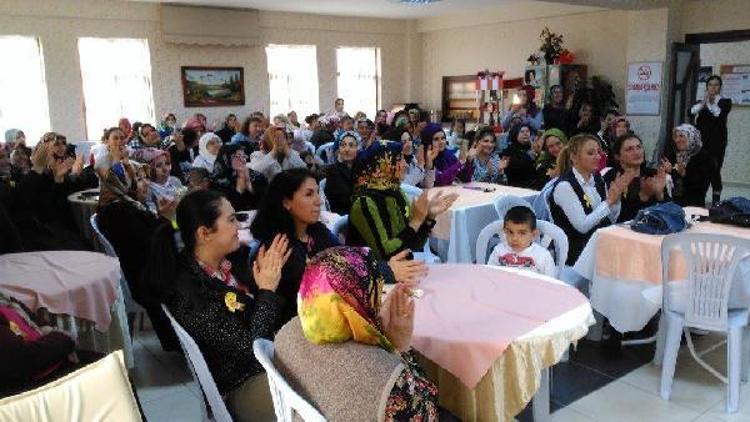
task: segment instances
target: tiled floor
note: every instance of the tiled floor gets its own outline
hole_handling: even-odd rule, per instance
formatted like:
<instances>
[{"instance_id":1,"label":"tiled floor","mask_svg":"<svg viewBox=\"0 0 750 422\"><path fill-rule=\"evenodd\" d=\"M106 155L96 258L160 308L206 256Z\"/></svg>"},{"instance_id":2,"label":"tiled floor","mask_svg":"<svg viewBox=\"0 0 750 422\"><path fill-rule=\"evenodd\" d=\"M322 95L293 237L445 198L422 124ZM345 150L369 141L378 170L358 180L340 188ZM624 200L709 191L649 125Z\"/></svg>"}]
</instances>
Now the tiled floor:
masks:
<instances>
[{"instance_id":1,"label":"tiled floor","mask_svg":"<svg viewBox=\"0 0 750 422\"><path fill-rule=\"evenodd\" d=\"M569 362L560 364L553 370L552 422L582 421L635 421L639 422L660 421L697 421L704 422L727 421L750 421L750 387L743 386L740 412L729 416L724 412L725 400L725 387L694 362L684 346L679 357L671 402L663 401L658 394L660 371L649 362L654 353L651 346L624 348L619 356L606 358L597 344L582 341L576 353L571 354ZM184 360L180 354L163 352L152 330L137 333L135 343L136 366L133 377L144 412L149 421L177 421L184 422L201 421L201 392L193 381ZM725 370L725 348L721 347L706 355L706 360L721 371ZM711 335L696 339L698 350L720 339ZM532 420L529 410L518 416L523 422Z\"/></svg>"}]
</instances>

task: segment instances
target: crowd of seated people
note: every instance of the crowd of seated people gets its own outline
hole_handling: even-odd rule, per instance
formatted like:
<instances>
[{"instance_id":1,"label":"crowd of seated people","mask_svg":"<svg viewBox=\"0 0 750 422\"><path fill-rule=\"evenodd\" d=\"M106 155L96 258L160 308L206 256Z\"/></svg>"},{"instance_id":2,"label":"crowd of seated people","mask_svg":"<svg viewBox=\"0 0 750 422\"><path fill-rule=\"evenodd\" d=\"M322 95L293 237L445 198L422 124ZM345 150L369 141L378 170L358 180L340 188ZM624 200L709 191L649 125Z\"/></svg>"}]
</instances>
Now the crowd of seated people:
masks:
<instances>
[{"instance_id":1,"label":"crowd of seated people","mask_svg":"<svg viewBox=\"0 0 750 422\"><path fill-rule=\"evenodd\" d=\"M78 229L67 199L71 193L99 186L98 225L114 247L134 299L145 308L165 351L179 350L177 339L160 305L165 304L177 320L197 342L233 415L239 420L261 419L272 414L272 402L262 368L252 355L252 340L290 330L295 351L326 343L326 324L339 329L341 315L320 316L313 286L329 283L338 262L367 269L367 278L337 281L331 293L359 300L350 304L378 340L378 350L355 349L364 356L380 356L386 363L399 356L408 363L390 398L412 402L407 411L389 405L386 417L436 417L436 388L426 380L408 352L411 333L393 318L413 318L413 304L401 286L385 300L384 310L372 305L372 286L384 282L414 283L427 272L424 263L413 260L413 253L423 248L438 217L452 206L458 195L423 193L410 201L401 185L428 188L480 182L540 190L547 202L551 220L565 231L571 247L566 264L572 266L596 229L632 219L642 208L664 201L703 206L709 184L717 183L718 166L703 146L699 130L686 123L673 130L671 153L654 169L648 167L643 141L616 110L596 110L585 100L573 111L559 86L551 88L552 102L542 109L533 100L533 89L525 86L517 92L520 101L502 116L502 131L487 126L468 130L465 121L454 120L448 132L415 106L394 114L380 109L371 121L363 112L352 118L344 110L344 99L337 99L332 112L309 115L301 122L294 111L270 119L256 112L241 120L233 112L213 127L201 113L189 117L180 128L174 113L166 113L158 125L121 119L103 132L87 161L70 148L64 135L49 131L31 148L21 130L8 130L0 147L0 227L10 235L3 237L0 253L49 250L93 250ZM504 226L505 242L494 250L489 263L500 266L509 255L535 258L537 272L554 275L554 260L530 242L538 232L533 212L524 208L510 211ZM257 210L249 230L260 246L250 262L247 248L239 244L236 212ZM331 211L348 218L345 246L320 220L324 194ZM44 341L58 348L42 366L63 360L73 341L41 329ZM364 343L350 333L342 333L337 342ZM25 381L34 380L41 367L28 369ZM321 379L318 389L335 380Z\"/></svg>"}]
</instances>

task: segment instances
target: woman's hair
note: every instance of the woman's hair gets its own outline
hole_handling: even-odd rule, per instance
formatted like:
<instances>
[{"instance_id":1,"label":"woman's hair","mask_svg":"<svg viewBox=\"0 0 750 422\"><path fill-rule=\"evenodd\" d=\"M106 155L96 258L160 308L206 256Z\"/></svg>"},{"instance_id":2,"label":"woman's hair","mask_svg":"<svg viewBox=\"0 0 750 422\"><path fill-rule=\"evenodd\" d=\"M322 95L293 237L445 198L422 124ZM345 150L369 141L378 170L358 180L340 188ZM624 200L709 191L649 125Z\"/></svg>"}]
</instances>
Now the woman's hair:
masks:
<instances>
[{"instance_id":1,"label":"woman's hair","mask_svg":"<svg viewBox=\"0 0 750 422\"><path fill-rule=\"evenodd\" d=\"M519 143L517 139L521 129L525 127L529 129L531 135L533 136L536 132L529 124L525 123L521 123L513 126L509 132L508 138L508 142L510 145Z\"/></svg>"},{"instance_id":2,"label":"woman's hair","mask_svg":"<svg viewBox=\"0 0 750 422\"><path fill-rule=\"evenodd\" d=\"M181 130L181 133L183 137L183 141L184 143L188 148L192 148L198 140L197 133L194 129L189 128L185 128Z\"/></svg>"},{"instance_id":3,"label":"woman's hair","mask_svg":"<svg viewBox=\"0 0 750 422\"><path fill-rule=\"evenodd\" d=\"M283 205L283 200L292 198L308 178L315 179L314 175L305 168L296 168L281 172L273 178L261 203L256 216L251 225L250 229L254 237L263 242L270 242L277 233L285 234L291 238L295 237L295 227L292 215Z\"/></svg>"},{"instance_id":4,"label":"woman's hair","mask_svg":"<svg viewBox=\"0 0 750 422\"><path fill-rule=\"evenodd\" d=\"M258 123L262 125L263 123L263 119L257 116L251 115L244 120L241 127L240 132L246 136L250 135L249 134L249 130L250 124L254 122Z\"/></svg>"},{"instance_id":5,"label":"woman's hair","mask_svg":"<svg viewBox=\"0 0 750 422\"><path fill-rule=\"evenodd\" d=\"M564 174L572 168L572 157L577 156L582 150L584 145L589 141L593 141L599 144L599 140L593 135L584 133L573 136L568 142L568 143L561 151L557 158L556 169L555 173L558 175Z\"/></svg>"},{"instance_id":6,"label":"woman's hair","mask_svg":"<svg viewBox=\"0 0 750 422\"><path fill-rule=\"evenodd\" d=\"M272 150L274 146L274 142L277 135L276 134L277 131L281 131L286 138L286 133L284 129L273 125L267 128L264 133L263 138L261 142L261 148L264 152L268 152Z\"/></svg>"},{"instance_id":7,"label":"woman's hair","mask_svg":"<svg viewBox=\"0 0 750 422\"><path fill-rule=\"evenodd\" d=\"M223 195L213 190L199 190L187 194L180 202L176 211L176 220L184 247L183 253L192 257L196 244L196 231L202 226L213 228L219 216ZM144 272L144 285L153 286L163 301L166 294L171 291L176 276L178 264L178 251L175 239L175 231L170 223L165 222L157 228L152 238L151 248Z\"/></svg>"},{"instance_id":8,"label":"woman's hair","mask_svg":"<svg viewBox=\"0 0 750 422\"><path fill-rule=\"evenodd\" d=\"M480 141L487 136L491 136L495 144L497 141L494 131L489 127L483 127L476 132L470 141L470 147L472 147Z\"/></svg>"},{"instance_id":9,"label":"woman's hair","mask_svg":"<svg viewBox=\"0 0 750 422\"><path fill-rule=\"evenodd\" d=\"M613 151L616 156L619 156L621 152L621 149L625 141L629 139L637 139L642 146L643 142L641 138L632 132L629 132L623 135L622 135L615 140L613 147Z\"/></svg>"},{"instance_id":10,"label":"woman's hair","mask_svg":"<svg viewBox=\"0 0 750 422\"><path fill-rule=\"evenodd\" d=\"M712 75L706 80L706 84L707 86L712 80L716 80L719 82L719 86L721 87L723 86L723 82L721 77L717 75Z\"/></svg>"},{"instance_id":11,"label":"woman's hair","mask_svg":"<svg viewBox=\"0 0 750 422\"><path fill-rule=\"evenodd\" d=\"M111 127L109 128L104 130L103 135L101 140L102 142L106 142L114 131L118 131L122 132L124 137L124 133L121 128L117 127Z\"/></svg>"},{"instance_id":12,"label":"woman's hair","mask_svg":"<svg viewBox=\"0 0 750 422\"><path fill-rule=\"evenodd\" d=\"M382 135L382 139L392 141L401 142L401 138L404 133L409 133L405 127L395 127L388 130ZM410 136L411 138L411 133Z\"/></svg>"},{"instance_id":13,"label":"woman's hair","mask_svg":"<svg viewBox=\"0 0 750 422\"><path fill-rule=\"evenodd\" d=\"M564 89L561 85L557 84L553 85L549 88L549 93L551 97L554 95L554 90L560 88L563 92L564 95Z\"/></svg>"}]
</instances>

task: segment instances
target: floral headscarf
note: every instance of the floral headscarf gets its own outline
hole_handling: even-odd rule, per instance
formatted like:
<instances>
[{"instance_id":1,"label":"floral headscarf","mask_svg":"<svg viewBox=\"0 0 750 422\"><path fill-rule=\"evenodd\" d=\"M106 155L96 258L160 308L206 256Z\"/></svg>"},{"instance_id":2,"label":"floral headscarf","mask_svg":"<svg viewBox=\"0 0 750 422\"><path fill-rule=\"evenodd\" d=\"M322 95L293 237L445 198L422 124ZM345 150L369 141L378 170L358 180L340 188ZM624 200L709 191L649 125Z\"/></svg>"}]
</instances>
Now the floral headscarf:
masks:
<instances>
[{"instance_id":1,"label":"floral headscarf","mask_svg":"<svg viewBox=\"0 0 750 422\"><path fill-rule=\"evenodd\" d=\"M697 155L703 147L700 133L697 128L689 124L682 124L673 129L677 132L681 132L687 137L688 141L687 150L677 152L677 161L687 165L693 156Z\"/></svg>"},{"instance_id":2,"label":"floral headscarf","mask_svg":"<svg viewBox=\"0 0 750 422\"><path fill-rule=\"evenodd\" d=\"M402 159L402 146L400 142L384 141L374 142L366 149L359 152L357 158L354 176L355 191L362 192L366 190L385 191L391 191L400 192L400 185L401 181L399 177L397 163Z\"/></svg>"},{"instance_id":3,"label":"floral headscarf","mask_svg":"<svg viewBox=\"0 0 750 422\"><path fill-rule=\"evenodd\" d=\"M382 288L387 278L392 279L392 274L386 264L376 259L368 248L350 247L333 247L322 251L309 262L303 275L298 295L298 312L305 337L315 344L342 343L351 340L365 344L376 345L390 352L396 353L395 348L386 336L379 315Z\"/></svg>"}]
</instances>

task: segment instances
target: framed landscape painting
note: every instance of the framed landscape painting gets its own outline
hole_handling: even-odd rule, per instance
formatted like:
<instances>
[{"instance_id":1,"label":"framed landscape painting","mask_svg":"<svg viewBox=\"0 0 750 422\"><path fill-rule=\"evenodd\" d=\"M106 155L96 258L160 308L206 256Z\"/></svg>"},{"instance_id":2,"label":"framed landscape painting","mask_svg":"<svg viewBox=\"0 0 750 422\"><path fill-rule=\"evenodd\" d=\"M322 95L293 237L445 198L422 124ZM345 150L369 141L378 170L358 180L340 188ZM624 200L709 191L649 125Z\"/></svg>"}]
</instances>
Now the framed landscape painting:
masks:
<instances>
[{"instance_id":1,"label":"framed landscape painting","mask_svg":"<svg viewBox=\"0 0 750 422\"><path fill-rule=\"evenodd\" d=\"M217 67L183 66L181 70L181 74L184 102L185 107L236 106L245 104L244 83L244 69L240 67Z\"/></svg>"}]
</instances>

